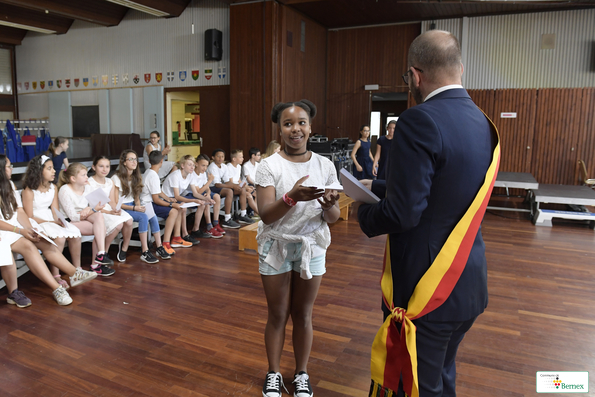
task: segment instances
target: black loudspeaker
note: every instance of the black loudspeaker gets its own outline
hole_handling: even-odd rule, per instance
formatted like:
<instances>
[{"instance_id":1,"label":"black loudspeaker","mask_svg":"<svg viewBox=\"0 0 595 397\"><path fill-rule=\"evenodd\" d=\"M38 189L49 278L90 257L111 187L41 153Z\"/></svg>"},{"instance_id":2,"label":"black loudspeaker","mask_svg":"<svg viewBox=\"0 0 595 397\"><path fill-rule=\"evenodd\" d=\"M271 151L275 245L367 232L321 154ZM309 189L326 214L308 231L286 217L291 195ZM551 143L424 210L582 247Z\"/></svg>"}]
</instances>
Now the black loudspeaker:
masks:
<instances>
[{"instance_id":1,"label":"black loudspeaker","mask_svg":"<svg viewBox=\"0 0 595 397\"><path fill-rule=\"evenodd\" d=\"M209 29L205 31L205 60L215 60L220 61L222 58L222 32L216 29Z\"/></svg>"}]
</instances>

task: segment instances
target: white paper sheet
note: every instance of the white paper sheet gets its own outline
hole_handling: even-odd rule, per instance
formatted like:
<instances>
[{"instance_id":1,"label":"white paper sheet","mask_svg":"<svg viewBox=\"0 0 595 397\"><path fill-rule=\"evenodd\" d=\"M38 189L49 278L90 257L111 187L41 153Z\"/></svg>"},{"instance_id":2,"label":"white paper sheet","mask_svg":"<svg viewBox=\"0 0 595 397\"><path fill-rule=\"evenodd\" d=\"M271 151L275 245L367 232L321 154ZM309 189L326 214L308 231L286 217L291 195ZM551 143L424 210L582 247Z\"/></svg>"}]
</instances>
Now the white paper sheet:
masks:
<instances>
[{"instance_id":1,"label":"white paper sheet","mask_svg":"<svg viewBox=\"0 0 595 397\"><path fill-rule=\"evenodd\" d=\"M341 175L345 194L355 200L363 202L369 204L373 204L381 200L376 195L369 190L350 173L345 170L346 169L341 169L340 173Z\"/></svg>"},{"instance_id":2,"label":"white paper sheet","mask_svg":"<svg viewBox=\"0 0 595 397\"><path fill-rule=\"evenodd\" d=\"M124 203L125 199L125 197L124 196L120 196L120 197L115 209L117 211L119 211Z\"/></svg>"},{"instance_id":3,"label":"white paper sheet","mask_svg":"<svg viewBox=\"0 0 595 397\"><path fill-rule=\"evenodd\" d=\"M301 186L312 187L322 190L330 190L343 191L344 189L344 187L339 183L337 182L327 186L321 185L312 185L304 184Z\"/></svg>"},{"instance_id":4,"label":"white paper sheet","mask_svg":"<svg viewBox=\"0 0 595 397\"><path fill-rule=\"evenodd\" d=\"M148 219L150 219L154 217L156 215L152 203L143 204L144 208L145 206L145 214L147 215Z\"/></svg>"},{"instance_id":5,"label":"white paper sheet","mask_svg":"<svg viewBox=\"0 0 595 397\"><path fill-rule=\"evenodd\" d=\"M49 238L41 228L39 224L34 220L30 218L30 222L33 229L38 235L57 247L57 245L53 240Z\"/></svg>"},{"instance_id":6,"label":"white paper sheet","mask_svg":"<svg viewBox=\"0 0 595 397\"><path fill-rule=\"evenodd\" d=\"M100 188L93 191L87 195L85 197L89 203L90 208L95 208L98 204L103 205L109 203L109 199L105 192Z\"/></svg>"},{"instance_id":7,"label":"white paper sheet","mask_svg":"<svg viewBox=\"0 0 595 397\"><path fill-rule=\"evenodd\" d=\"M181 208L186 208L197 207L201 204L199 204L195 202L186 202L180 205Z\"/></svg>"}]
</instances>

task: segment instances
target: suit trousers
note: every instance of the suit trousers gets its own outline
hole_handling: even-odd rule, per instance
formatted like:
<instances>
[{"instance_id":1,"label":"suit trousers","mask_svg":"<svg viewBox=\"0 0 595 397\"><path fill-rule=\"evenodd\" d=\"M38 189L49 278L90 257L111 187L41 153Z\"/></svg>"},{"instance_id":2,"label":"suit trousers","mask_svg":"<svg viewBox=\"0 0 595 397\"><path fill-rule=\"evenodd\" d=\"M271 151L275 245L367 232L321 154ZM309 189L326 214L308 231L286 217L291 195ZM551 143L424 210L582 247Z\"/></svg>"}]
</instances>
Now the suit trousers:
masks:
<instances>
[{"instance_id":1,"label":"suit trousers","mask_svg":"<svg viewBox=\"0 0 595 397\"><path fill-rule=\"evenodd\" d=\"M459 344L463 339L466 332L470 329L477 317L461 322L432 322L422 319L413 320L416 327L417 356L418 366L418 377L420 393L419 397L456 397L456 367L455 360ZM400 397L405 397L404 391L400 387L396 395Z\"/></svg>"}]
</instances>

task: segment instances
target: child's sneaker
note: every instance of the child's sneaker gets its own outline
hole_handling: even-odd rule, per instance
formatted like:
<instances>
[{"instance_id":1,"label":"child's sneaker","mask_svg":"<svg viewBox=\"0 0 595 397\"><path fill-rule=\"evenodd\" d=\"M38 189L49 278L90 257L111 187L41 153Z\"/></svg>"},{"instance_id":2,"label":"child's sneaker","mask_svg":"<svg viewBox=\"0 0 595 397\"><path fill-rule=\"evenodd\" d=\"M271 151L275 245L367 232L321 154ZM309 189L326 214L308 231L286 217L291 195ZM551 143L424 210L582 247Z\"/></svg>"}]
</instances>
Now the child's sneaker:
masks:
<instances>
[{"instance_id":1,"label":"child's sneaker","mask_svg":"<svg viewBox=\"0 0 595 397\"><path fill-rule=\"evenodd\" d=\"M217 239L219 239L223 237L223 235L214 227L212 228L205 233L209 234L210 238Z\"/></svg>"},{"instance_id":2,"label":"child's sneaker","mask_svg":"<svg viewBox=\"0 0 595 397\"><path fill-rule=\"evenodd\" d=\"M295 375L294 374L294 379L292 383L296 384L295 385L294 393L294 397L313 397L313 392L310 384L309 377L307 373L302 371Z\"/></svg>"},{"instance_id":3,"label":"child's sneaker","mask_svg":"<svg viewBox=\"0 0 595 397\"><path fill-rule=\"evenodd\" d=\"M70 277L70 283L72 287L75 287L88 281L90 281L96 278L97 277L97 273L93 271L88 271L84 270L81 268L77 268L74 275Z\"/></svg>"},{"instance_id":4,"label":"child's sneaker","mask_svg":"<svg viewBox=\"0 0 595 397\"><path fill-rule=\"evenodd\" d=\"M91 271L95 272L98 276L101 276L105 277L113 275L115 272L115 270L104 265L92 265L91 267Z\"/></svg>"},{"instance_id":5,"label":"child's sneaker","mask_svg":"<svg viewBox=\"0 0 595 397\"><path fill-rule=\"evenodd\" d=\"M220 233L223 235L227 234L226 233L224 229L223 229L219 223L213 227L215 229Z\"/></svg>"},{"instance_id":6,"label":"child's sneaker","mask_svg":"<svg viewBox=\"0 0 595 397\"><path fill-rule=\"evenodd\" d=\"M64 280L62 279L60 275L55 275L54 278L55 278L57 283L61 286L67 290L70 288L69 284Z\"/></svg>"},{"instance_id":7,"label":"child's sneaker","mask_svg":"<svg viewBox=\"0 0 595 397\"><path fill-rule=\"evenodd\" d=\"M240 224L239 224L232 219L230 218L229 220L225 221L225 220L220 222L219 225L220 225L224 228L230 228L235 229L240 228Z\"/></svg>"},{"instance_id":8,"label":"child's sneaker","mask_svg":"<svg viewBox=\"0 0 595 397\"><path fill-rule=\"evenodd\" d=\"M247 216L239 216L237 219L240 224L252 224L256 222L249 217Z\"/></svg>"},{"instance_id":9,"label":"child's sneaker","mask_svg":"<svg viewBox=\"0 0 595 397\"><path fill-rule=\"evenodd\" d=\"M123 251L122 248L123 241L122 240L119 242L118 249L117 260L122 263L126 261L127 251Z\"/></svg>"},{"instance_id":10,"label":"child's sneaker","mask_svg":"<svg viewBox=\"0 0 595 397\"><path fill-rule=\"evenodd\" d=\"M54 298L58 304L63 306L70 305L73 301L66 290L62 287L61 286L59 287L53 291L53 294Z\"/></svg>"},{"instance_id":11,"label":"child's sneaker","mask_svg":"<svg viewBox=\"0 0 595 397\"><path fill-rule=\"evenodd\" d=\"M172 249L170 243L171 242L163 242L163 247L166 252L171 256L173 256L175 254L175 250Z\"/></svg>"},{"instance_id":12,"label":"child's sneaker","mask_svg":"<svg viewBox=\"0 0 595 397\"><path fill-rule=\"evenodd\" d=\"M196 239L189 234L182 238L183 240L190 243L194 246L194 245L198 245L200 242L200 241Z\"/></svg>"},{"instance_id":13,"label":"child's sneaker","mask_svg":"<svg viewBox=\"0 0 595 397\"><path fill-rule=\"evenodd\" d=\"M199 230L191 232L190 235L194 238L196 239L201 238L211 238L211 236L209 233L199 229Z\"/></svg>"},{"instance_id":14,"label":"child's sneaker","mask_svg":"<svg viewBox=\"0 0 595 397\"><path fill-rule=\"evenodd\" d=\"M178 237L174 237L171 241L170 246L173 247L177 248L178 247L184 248L188 248L192 247L192 243L185 241L179 236Z\"/></svg>"},{"instance_id":15,"label":"child's sneaker","mask_svg":"<svg viewBox=\"0 0 595 397\"><path fill-rule=\"evenodd\" d=\"M111 260L106 252L105 252L101 254L97 254L95 258L95 263L101 265L105 265L110 266L114 264L113 260Z\"/></svg>"},{"instance_id":16,"label":"child's sneaker","mask_svg":"<svg viewBox=\"0 0 595 397\"><path fill-rule=\"evenodd\" d=\"M168 253L164 247L165 246L161 246L156 249L156 253L160 258L165 260L170 259L171 259L171 257Z\"/></svg>"},{"instance_id":17,"label":"child's sneaker","mask_svg":"<svg viewBox=\"0 0 595 397\"><path fill-rule=\"evenodd\" d=\"M263 387L262 393L263 397L282 397L282 392L281 388L285 389L285 391L289 394L287 390L284 385L283 380L281 373L271 371L267 373Z\"/></svg>"},{"instance_id":18,"label":"child's sneaker","mask_svg":"<svg viewBox=\"0 0 595 397\"><path fill-rule=\"evenodd\" d=\"M25 308L29 306L31 306L32 303L30 299L26 297L24 293L21 291L17 289L14 290L14 291L7 296L7 303L15 305L20 308Z\"/></svg>"},{"instance_id":19,"label":"child's sneaker","mask_svg":"<svg viewBox=\"0 0 595 397\"><path fill-rule=\"evenodd\" d=\"M140 260L150 264L158 263L159 261L149 250L146 251L141 254Z\"/></svg>"}]
</instances>

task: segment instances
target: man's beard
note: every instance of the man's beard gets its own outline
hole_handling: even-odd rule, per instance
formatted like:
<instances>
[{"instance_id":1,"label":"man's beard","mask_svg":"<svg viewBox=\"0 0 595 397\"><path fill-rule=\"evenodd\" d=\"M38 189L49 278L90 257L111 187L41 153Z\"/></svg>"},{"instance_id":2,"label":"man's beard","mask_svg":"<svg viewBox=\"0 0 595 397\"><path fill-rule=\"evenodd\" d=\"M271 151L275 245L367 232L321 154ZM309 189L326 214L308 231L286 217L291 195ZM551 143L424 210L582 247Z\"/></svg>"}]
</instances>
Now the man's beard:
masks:
<instances>
[{"instance_id":1,"label":"man's beard","mask_svg":"<svg viewBox=\"0 0 595 397\"><path fill-rule=\"evenodd\" d=\"M422 95L418 87L416 87L412 84L411 83L410 90L410 91L417 105L423 103L423 100Z\"/></svg>"}]
</instances>

